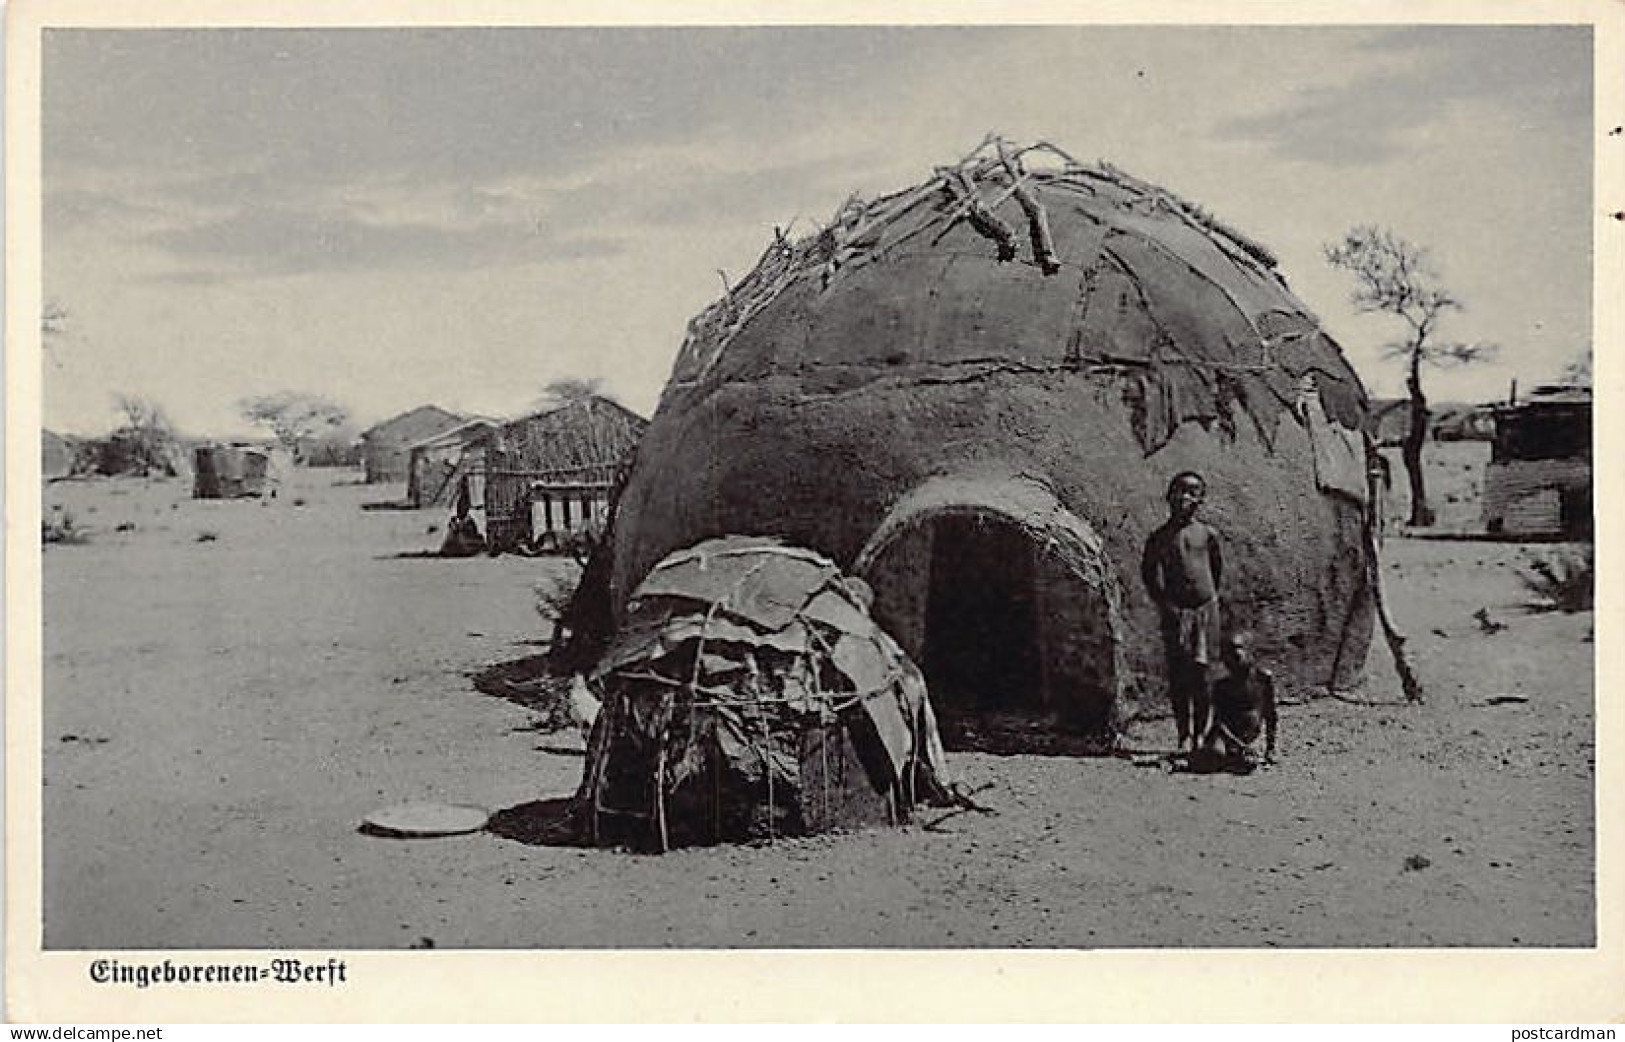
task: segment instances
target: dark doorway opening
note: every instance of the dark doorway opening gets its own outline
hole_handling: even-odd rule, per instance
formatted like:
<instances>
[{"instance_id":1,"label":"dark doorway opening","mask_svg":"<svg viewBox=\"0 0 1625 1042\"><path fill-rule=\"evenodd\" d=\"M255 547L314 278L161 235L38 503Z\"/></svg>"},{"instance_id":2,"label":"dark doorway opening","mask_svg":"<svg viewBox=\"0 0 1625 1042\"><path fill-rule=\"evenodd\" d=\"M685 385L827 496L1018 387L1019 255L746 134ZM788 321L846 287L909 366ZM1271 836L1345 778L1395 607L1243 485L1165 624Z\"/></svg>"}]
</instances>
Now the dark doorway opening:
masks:
<instances>
[{"instance_id":1,"label":"dark doorway opening","mask_svg":"<svg viewBox=\"0 0 1625 1042\"><path fill-rule=\"evenodd\" d=\"M1090 754L1112 749L1119 676L1119 619L1107 564L1087 526L1023 486L1001 490L1021 514L971 503L940 504L881 529L858 560L858 571L875 591L873 614L924 672L944 742L949 749L1004 753Z\"/></svg>"},{"instance_id":2,"label":"dark doorway opening","mask_svg":"<svg viewBox=\"0 0 1625 1042\"><path fill-rule=\"evenodd\" d=\"M934 525L922 668L942 717L986 716L995 718L1030 717L1043 711L1040 639L1035 598L1032 544L1015 526L984 516L941 517Z\"/></svg>"}]
</instances>

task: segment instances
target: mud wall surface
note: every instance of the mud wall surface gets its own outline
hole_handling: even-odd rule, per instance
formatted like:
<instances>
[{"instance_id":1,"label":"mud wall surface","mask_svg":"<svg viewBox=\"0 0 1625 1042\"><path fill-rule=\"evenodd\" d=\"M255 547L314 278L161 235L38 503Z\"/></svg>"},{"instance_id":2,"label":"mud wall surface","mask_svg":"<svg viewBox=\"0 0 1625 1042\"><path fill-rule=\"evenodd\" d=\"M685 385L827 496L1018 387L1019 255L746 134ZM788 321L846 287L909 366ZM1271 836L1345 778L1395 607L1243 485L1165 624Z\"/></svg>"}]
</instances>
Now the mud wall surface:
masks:
<instances>
[{"instance_id":1,"label":"mud wall surface","mask_svg":"<svg viewBox=\"0 0 1625 1042\"><path fill-rule=\"evenodd\" d=\"M917 664L922 661L926 631L926 616L933 559L933 529L929 523L910 527L891 542L884 553L877 558L864 577L870 584L875 596L872 613L898 644Z\"/></svg>"},{"instance_id":2,"label":"mud wall surface","mask_svg":"<svg viewBox=\"0 0 1625 1042\"><path fill-rule=\"evenodd\" d=\"M1107 603L1099 591L1084 583L1054 555L1039 549L1035 556L1040 641L1043 649L1043 692L1048 707L1065 721L1086 730L1100 731L1111 723L1117 684Z\"/></svg>"},{"instance_id":3,"label":"mud wall surface","mask_svg":"<svg viewBox=\"0 0 1625 1042\"><path fill-rule=\"evenodd\" d=\"M1146 458L1132 430L1123 379L1087 373L993 373L959 383L878 382L842 393L806 395L793 376L766 374L756 381L723 385L688 409L662 411L651 429L621 500L611 588L618 605L653 564L672 550L727 532L772 535L825 553L844 568L849 566L893 503L930 476L952 474L1000 479L1022 474L1050 485L1060 502L1100 534L1125 595L1125 696L1160 703L1163 675L1158 616L1137 575L1143 540L1167 517L1163 495L1170 476L1186 468L1202 472L1210 483L1205 516L1223 535L1228 563L1222 589L1229 622L1257 630L1262 658L1290 685L1325 685L1341 640L1345 682L1357 672L1370 638L1370 610L1353 603L1362 565L1359 505L1317 491L1308 436L1290 414L1282 414L1271 453L1250 425L1183 423L1162 449ZM877 575L877 603L899 596ZM928 568L930 548L911 551Z\"/></svg>"},{"instance_id":4,"label":"mud wall surface","mask_svg":"<svg viewBox=\"0 0 1625 1042\"><path fill-rule=\"evenodd\" d=\"M1362 425L1369 402L1355 372L1273 270L1151 186L1105 171L1076 170L1031 182L1049 223L1051 264L1020 243L1006 259L960 205L927 190L876 203L825 243L772 246L755 271L694 321L620 501L609 599L620 605L645 572L669 551L726 533L774 535L825 553L847 569L893 505L927 479L1038 481L1100 537L1125 597L1121 685L1128 696L1161 695L1163 672L1158 619L1138 577L1142 541L1167 516L1163 496L1170 476L1187 468L1208 476L1208 516L1225 538L1230 565L1222 589L1232 624L1256 629L1266 661L1290 684L1325 685L1335 658L1349 681L1362 662L1370 634L1370 609L1354 600L1363 570L1359 504L1318 491L1310 438L1295 408L1309 383L1318 391L1330 423L1345 433ZM1028 227L1013 193L982 184L983 202L1012 230ZM877 588L877 603L898 609L905 646L923 609L898 591Z\"/></svg>"}]
</instances>

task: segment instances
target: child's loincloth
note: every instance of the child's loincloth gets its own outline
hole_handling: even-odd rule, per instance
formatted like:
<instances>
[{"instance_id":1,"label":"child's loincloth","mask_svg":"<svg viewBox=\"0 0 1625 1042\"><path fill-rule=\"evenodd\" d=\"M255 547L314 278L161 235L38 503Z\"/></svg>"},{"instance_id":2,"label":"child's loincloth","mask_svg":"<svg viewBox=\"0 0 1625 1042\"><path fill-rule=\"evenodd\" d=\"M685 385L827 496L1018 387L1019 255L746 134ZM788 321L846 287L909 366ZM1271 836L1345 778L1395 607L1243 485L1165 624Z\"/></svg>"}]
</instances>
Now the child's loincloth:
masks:
<instances>
[{"instance_id":1,"label":"child's loincloth","mask_svg":"<svg viewBox=\"0 0 1625 1042\"><path fill-rule=\"evenodd\" d=\"M1216 598L1199 606L1191 608L1169 607L1164 611L1164 640L1169 658L1205 666L1211 662L1212 651L1217 645L1220 620L1219 603Z\"/></svg>"}]
</instances>

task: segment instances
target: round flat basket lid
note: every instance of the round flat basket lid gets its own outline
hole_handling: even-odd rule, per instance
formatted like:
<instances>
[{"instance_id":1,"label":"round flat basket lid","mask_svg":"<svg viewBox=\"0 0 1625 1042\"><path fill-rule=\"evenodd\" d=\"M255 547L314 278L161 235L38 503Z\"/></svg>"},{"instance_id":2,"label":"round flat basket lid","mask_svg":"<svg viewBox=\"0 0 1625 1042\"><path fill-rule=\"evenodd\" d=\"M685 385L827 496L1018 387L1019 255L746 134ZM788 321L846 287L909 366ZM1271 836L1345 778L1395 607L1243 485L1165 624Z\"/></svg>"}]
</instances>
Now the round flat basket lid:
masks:
<instances>
[{"instance_id":1,"label":"round flat basket lid","mask_svg":"<svg viewBox=\"0 0 1625 1042\"><path fill-rule=\"evenodd\" d=\"M490 812L478 806L428 803L411 803L388 807L372 813L363 820L362 829L372 834L402 838L423 838L467 834L484 829L490 817Z\"/></svg>"}]
</instances>

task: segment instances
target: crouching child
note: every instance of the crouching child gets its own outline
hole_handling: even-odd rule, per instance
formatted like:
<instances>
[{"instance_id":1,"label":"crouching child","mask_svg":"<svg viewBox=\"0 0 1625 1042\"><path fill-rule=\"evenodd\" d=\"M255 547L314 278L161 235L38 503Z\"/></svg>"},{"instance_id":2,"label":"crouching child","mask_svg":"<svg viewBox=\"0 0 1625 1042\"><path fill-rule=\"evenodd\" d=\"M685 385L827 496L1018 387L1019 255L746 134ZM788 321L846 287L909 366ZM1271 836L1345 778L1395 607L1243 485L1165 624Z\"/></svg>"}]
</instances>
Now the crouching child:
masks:
<instances>
[{"instance_id":1,"label":"crouching child","mask_svg":"<svg viewBox=\"0 0 1625 1042\"><path fill-rule=\"evenodd\" d=\"M1277 728L1277 719L1274 678L1270 671L1258 666L1254 657L1252 634L1243 631L1231 634L1222 642L1221 657L1227 673L1212 687L1211 720L1203 742L1204 751L1221 759L1220 768L1245 772L1274 762Z\"/></svg>"}]
</instances>

